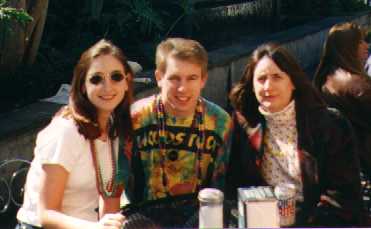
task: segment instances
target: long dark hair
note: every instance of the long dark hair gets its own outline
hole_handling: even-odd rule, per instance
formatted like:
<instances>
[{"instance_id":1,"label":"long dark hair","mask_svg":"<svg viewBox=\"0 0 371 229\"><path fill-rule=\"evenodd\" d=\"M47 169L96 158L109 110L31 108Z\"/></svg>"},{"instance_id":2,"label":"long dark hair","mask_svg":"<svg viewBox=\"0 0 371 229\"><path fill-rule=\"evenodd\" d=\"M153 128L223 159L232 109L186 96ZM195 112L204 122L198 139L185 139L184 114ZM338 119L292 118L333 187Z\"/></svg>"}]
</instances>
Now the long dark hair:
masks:
<instances>
[{"instance_id":1,"label":"long dark hair","mask_svg":"<svg viewBox=\"0 0 371 229\"><path fill-rule=\"evenodd\" d=\"M132 133L132 124L130 114L130 106L133 100L132 83L133 72L128 63L126 57L120 49L109 41L102 39L88 49L83 53L74 69L70 95L69 104L60 110L56 115L67 117L71 117L75 122L78 127L79 133L89 140L94 140L100 136L100 129L97 120L97 111L95 106L90 101L87 96L83 91L83 86L85 82L87 73L94 59L100 56L106 55L110 55L114 57L122 63L125 73L128 75L127 80L128 88L124 98L115 109L112 115L113 121L109 131L109 137L112 139L117 136L130 137Z\"/></svg>"},{"instance_id":2,"label":"long dark hair","mask_svg":"<svg viewBox=\"0 0 371 229\"><path fill-rule=\"evenodd\" d=\"M350 73L361 76L366 76L364 71L362 62L358 56L358 48L361 41L365 39L365 32L359 25L349 22L337 24L332 27L329 32L326 40L324 45L322 55L314 77L314 83L317 89L321 90L326 81L328 76L333 74L339 67Z\"/></svg>"},{"instance_id":3,"label":"long dark hair","mask_svg":"<svg viewBox=\"0 0 371 229\"><path fill-rule=\"evenodd\" d=\"M313 109L321 108L325 107L325 104L317 91L313 86L308 78L302 69L290 53L285 48L274 43L268 43L260 46L252 53L246 66L242 78L232 89L230 95L230 99L232 104L236 110L242 113L251 126L254 126L260 122L263 118L259 111L258 112L259 103L253 91L253 83L254 71L257 64L262 58L266 56L272 59L282 71L288 74L295 88L293 96L296 102L296 111L303 112Z\"/></svg>"}]
</instances>

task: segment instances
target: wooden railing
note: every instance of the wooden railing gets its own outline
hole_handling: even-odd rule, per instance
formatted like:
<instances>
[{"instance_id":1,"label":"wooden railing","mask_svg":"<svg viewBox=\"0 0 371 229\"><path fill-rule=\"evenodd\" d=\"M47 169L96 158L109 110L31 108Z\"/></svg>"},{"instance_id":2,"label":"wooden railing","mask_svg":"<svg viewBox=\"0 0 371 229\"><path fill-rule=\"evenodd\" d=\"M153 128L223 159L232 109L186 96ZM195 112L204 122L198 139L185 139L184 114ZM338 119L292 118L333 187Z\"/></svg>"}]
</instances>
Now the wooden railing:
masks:
<instances>
[{"instance_id":1,"label":"wooden railing","mask_svg":"<svg viewBox=\"0 0 371 229\"><path fill-rule=\"evenodd\" d=\"M276 30L279 26L281 0L188 0L186 4L188 9L193 9L183 13L185 14L178 17L182 19L181 23L177 24L178 28L184 36L202 40L202 37L196 37L202 33L210 33L212 29L218 29L222 30L226 26L232 21L236 21L241 19L241 23L245 23L247 20L246 26L253 31L262 27L271 27L272 30ZM153 4L161 8L165 8L169 6L169 2L162 0L152 0ZM217 25L220 21L225 24Z\"/></svg>"},{"instance_id":2,"label":"wooden railing","mask_svg":"<svg viewBox=\"0 0 371 229\"><path fill-rule=\"evenodd\" d=\"M188 16L187 20L192 21L199 25L199 30L195 27L188 36L201 41L205 40L209 40L218 36L224 36L226 37L220 40L230 40L229 36L233 37L236 31L233 30L234 27L239 28L239 35L243 35L243 31L247 35L259 33L259 31L269 31L269 32L278 30L280 26L280 0L247 0L243 1L223 0L217 0L213 1L209 0L191 0L192 3L195 10L194 14ZM191 21L185 24L192 24Z\"/></svg>"}]
</instances>

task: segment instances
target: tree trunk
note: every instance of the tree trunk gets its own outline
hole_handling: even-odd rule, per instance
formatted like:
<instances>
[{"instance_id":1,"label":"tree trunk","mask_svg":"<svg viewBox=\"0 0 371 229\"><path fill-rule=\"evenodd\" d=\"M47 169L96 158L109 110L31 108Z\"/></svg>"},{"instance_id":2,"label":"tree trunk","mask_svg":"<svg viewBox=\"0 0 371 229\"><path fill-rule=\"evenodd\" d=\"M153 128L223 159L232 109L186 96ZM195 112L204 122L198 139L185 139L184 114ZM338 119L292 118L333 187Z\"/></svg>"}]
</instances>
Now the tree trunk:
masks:
<instances>
[{"instance_id":1,"label":"tree trunk","mask_svg":"<svg viewBox=\"0 0 371 229\"><path fill-rule=\"evenodd\" d=\"M4 45L2 48L0 59L0 69L3 71L13 71L17 69L17 67L24 65L32 65L35 61L43 32L46 19L49 0L10 0L8 4L11 7L19 9L24 9L33 19L33 21L27 24L25 28L15 22L11 25L12 31L5 39Z\"/></svg>"}]
</instances>

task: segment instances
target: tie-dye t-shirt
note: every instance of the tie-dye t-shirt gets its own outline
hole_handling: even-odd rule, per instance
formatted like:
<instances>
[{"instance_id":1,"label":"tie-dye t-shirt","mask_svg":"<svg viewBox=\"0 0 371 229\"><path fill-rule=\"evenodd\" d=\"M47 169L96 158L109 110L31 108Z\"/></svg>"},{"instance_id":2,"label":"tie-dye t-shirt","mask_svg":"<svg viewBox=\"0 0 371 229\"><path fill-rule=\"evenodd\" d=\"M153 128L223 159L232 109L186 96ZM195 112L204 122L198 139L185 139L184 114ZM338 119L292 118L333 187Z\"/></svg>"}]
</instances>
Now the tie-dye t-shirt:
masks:
<instances>
[{"instance_id":1,"label":"tie-dye t-shirt","mask_svg":"<svg viewBox=\"0 0 371 229\"><path fill-rule=\"evenodd\" d=\"M192 127L193 116L184 118L175 117L167 114L166 123L166 134L167 138L165 146L165 157L161 156L158 139L159 139L159 132L155 107L155 96L153 96L137 101L132 107L132 113L134 133L133 155L140 155L144 171L144 188L143 199L147 200L161 198L167 196L163 183L162 168L159 160L164 159L164 169L167 179L167 188L170 195L176 195L190 193L196 190L197 179L195 167L198 138L198 131L197 127ZM229 159L230 147L230 141L232 129L232 121L228 113L217 105L204 99L204 103L205 142L205 146L202 154L201 165L201 176L202 180L206 179L207 170L213 159L212 154L215 159L214 169L212 175L210 186L224 190L225 174Z\"/></svg>"}]
</instances>

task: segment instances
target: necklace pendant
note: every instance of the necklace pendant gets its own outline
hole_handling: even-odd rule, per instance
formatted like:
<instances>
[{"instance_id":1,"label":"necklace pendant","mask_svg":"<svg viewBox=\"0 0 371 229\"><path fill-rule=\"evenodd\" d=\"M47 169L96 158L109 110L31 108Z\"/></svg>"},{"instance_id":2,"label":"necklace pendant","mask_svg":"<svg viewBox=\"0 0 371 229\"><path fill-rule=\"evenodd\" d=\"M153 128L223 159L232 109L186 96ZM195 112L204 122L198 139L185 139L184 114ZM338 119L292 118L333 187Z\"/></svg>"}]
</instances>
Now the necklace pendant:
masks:
<instances>
[{"instance_id":1,"label":"necklace pendant","mask_svg":"<svg viewBox=\"0 0 371 229\"><path fill-rule=\"evenodd\" d=\"M106 185L106 189L109 193L110 192L112 191L112 182L110 181L108 181Z\"/></svg>"},{"instance_id":2,"label":"necklace pendant","mask_svg":"<svg viewBox=\"0 0 371 229\"><path fill-rule=\"evenodd\" d=\"M179 151L173 150L169 152L168 151L167 156L168 160L172 161L176 161L177 160L179 155L178 152Z\"/></svg>"}]
</instances>

